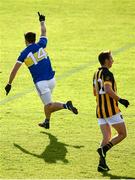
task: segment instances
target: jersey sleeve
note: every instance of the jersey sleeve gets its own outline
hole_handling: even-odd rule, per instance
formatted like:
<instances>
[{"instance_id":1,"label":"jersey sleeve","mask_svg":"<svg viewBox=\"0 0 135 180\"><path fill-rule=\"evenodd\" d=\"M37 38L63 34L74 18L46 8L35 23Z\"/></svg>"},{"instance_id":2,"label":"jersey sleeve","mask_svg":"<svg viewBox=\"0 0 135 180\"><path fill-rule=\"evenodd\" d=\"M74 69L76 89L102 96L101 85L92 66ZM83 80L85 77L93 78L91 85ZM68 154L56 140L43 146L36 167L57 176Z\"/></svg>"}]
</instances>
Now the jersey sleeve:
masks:
<instances>
[{"instance_id":1,"label":"jersey sleeve","mask_svg":"<svg viewBox=\"0 0 135 180\"><path fill-rule=\"evenodd\" d=\"M96 79L95 80L96 71L93 76L93 87L95 87L96 81L95 83Z\"/></svg>"},{"instance_id":2,"label":"jersey sleeve","mask_svg":"<svg viewBox=\"0 0 135 180\"><path fill-rule=\"evenodd\" d=\"M105 84L103 85L108 84L112 85L113 79L113 74L108 70L107 70L103 72L104 83Z\"/></svg>"},{"instance_id":3,"label":"jersey sleeve","mask_svg":"<svg viewBox=\"0 0 135 180\"><path fill-rule=\"evenodd\" d=\"M26 57L26 53L23 51L22 51L19 56L17 60L18 63L23 63Z\"/></svg>"},{"instance_id":4,"label":"jersey sleeve","mask_svg":"<svg viewBox=\"0 0 135 180\"><path fill-rule=\"evenodd\" d=\"M47 41L48 41L46 37L45 36L41 36L38 43L37 44L41 47L45 48L47 45Z\"/></svg>"}]
</instances>

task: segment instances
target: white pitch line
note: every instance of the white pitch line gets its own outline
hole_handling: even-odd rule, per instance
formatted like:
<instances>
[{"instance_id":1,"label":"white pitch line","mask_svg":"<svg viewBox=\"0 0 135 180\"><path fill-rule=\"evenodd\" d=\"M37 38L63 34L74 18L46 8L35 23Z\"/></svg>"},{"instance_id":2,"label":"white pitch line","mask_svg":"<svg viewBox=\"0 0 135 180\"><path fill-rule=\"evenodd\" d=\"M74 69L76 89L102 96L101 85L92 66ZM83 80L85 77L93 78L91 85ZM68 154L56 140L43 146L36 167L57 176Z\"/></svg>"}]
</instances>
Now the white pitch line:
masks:
<instances>
[{"instance_id":1,"label":"white pitch line","mask_svg":"<svg viewBox=\"0 0 135 180\"><path fill-rule=\"evenodd\" d=\"M65 72L61 75L57 77L57 80L61 80L71 76L74 74L75 74L87 68L91 65L96 64L96 61L91 61L93 62L87 62L89 63L82 64L79 66L71 69ZM35 88L34 87L32 88L20 93L17 93L16 95L9 97L9 96L5 98L0 101L0 105L3 105L9 102L19 98L29 93L33 92ZM127 50L133 47L135 47L135 43L130 43L132 44L128 44L123 47L120 48L112 52L114 56L115 55L118 54Z\"/></svg>"}]
</instances>

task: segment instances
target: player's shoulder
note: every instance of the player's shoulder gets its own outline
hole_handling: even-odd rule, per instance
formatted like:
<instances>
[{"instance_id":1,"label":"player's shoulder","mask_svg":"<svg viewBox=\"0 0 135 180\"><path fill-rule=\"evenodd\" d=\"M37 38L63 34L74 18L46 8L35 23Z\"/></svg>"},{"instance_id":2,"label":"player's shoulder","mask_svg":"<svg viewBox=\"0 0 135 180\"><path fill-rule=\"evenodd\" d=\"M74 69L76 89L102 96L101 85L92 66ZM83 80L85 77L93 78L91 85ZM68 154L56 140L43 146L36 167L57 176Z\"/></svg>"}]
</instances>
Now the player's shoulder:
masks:
<instances>
[{"instance_id":1,"label":"player's shoulder","mask_svg":"<svg viewBox=\"0 0 135 180\"><path fill-rule=\"evenodd\" d=\"M27 52L27 47L25 48L24 49L20 51L20 56L24 56L22 57L26 56Z\"/></svg>"},{"instance_id":2,"label":"player's shoulder","mask_svg":"<svg viewBox=\"0 0 135 180\"><path fill-rule=\"evenodd\" d=\"M114 79L113 74L110 70L109 72L109 69L105 68L104 67L102 73L103 71L103 75L104 81L111 81L111 83Z\"/></svg>"},{"instance_id":3,"label":"player's shoulder","mask_svg":"<svg viewBox=\"0 0 135 180\"><path fill-rule=\"evenodd\" d=\"M95 71L94 70L93 77L94 78L96 78L96 74L98 73L99 69Z\"/></svg>"},{"instance_id":4,"label":"player's shoulder","mask_svg":"<svg viewBox=\"0 0 135 180\"><path fill-rule=\"evenodd\" d=\"M40 36L39 41L39 42L42 41L48 41L48 38L45 36Z\"/></svg>"},{"instance_id":5,"label":"player's shoulder","mask_svg":"<svg viewBox=\"0 0 135 180\"><path fill-rule=\"evenodd\" d=\"M113 76L113 73L107 68L103 68L103 72L102 70L104 76L105 75Z\"/></svg>"},{"instance_id":6,"label":"player's shoulder","mask_svg":"<svg viewBox=\"0 0 135 180\"><path fill-rule=\"evenodd\" d=\"M20 53L20 56L17 58L20 60L24 60L30 52L31 50L30 46L25 47Z\"/></svg>"},{"instance_id":7,"label":"player's shoulder","mask_svg":"<svg viewBox=\"0 0 135 180\"><path fill-rule=\"evenodd\" d=\"M46 36L41 36L39 40L36 44L41 47L45 48L47 44L48 40Z\"/></svg>"},{"instance_id":8,"label":"player's shoulder","mask_svg":"<svg viewBox=\"0 0 135 180\"><path fill-rule=\"evenodd\" d=\"M29 46L25 47L24 49L22 49L21 53L25 54L26 53L29 51Z\"/></svg>"}]
</instances>

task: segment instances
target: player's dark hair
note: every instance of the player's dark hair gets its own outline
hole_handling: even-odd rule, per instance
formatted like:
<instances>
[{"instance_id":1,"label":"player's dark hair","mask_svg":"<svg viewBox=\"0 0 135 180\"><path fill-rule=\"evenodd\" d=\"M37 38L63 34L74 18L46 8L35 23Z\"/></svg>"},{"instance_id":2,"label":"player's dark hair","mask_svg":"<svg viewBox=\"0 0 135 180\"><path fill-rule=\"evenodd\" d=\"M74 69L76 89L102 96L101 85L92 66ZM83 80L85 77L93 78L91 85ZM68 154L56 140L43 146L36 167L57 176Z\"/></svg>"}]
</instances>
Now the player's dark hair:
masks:
<instances>
[{"instance_id":1,"label":"player's dark hair","mask_svg":"<svg viewBox=\"0 0 135 180\"><path fill-rule=\"evenodd\" d=\"M98 59L101 65L104 65L106 59L109 59L111 55L111 52L109 51L105 52L101 52L98 57Z\"/></svg>"},{"instance_id":2,"label":"player's dark hair","mask_svg":"<svg viewBox=\"0 0 135 180\"><path fill-rule=\"evenodd\" d=\"M28 32L24 34L25 40L29 42L30 43L35 43L36 39L36 34L32 32Z\"/></svg>"}]
</instances>

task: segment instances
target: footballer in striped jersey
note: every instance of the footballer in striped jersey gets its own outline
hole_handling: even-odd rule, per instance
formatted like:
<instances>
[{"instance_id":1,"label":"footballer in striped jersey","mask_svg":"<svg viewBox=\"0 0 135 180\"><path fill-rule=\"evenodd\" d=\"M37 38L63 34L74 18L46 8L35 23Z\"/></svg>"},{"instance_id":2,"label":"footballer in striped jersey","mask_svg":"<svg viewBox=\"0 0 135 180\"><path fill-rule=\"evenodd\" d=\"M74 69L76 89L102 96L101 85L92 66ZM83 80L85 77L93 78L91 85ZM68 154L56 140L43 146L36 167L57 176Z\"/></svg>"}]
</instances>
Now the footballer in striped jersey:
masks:
<instances>
[{"instance_id":1,"label":"footballer in striped jersey","mask_svg":"<svg viewBox=\"0 0 135 180\"><path fill-rule=\"evenodd\" d=\"M120 103L126 107L128 107L129 103L128 100L120 98L117 94L117 89L115 79L113 74L109 69L111 68L114 61L112 55L110 51L106 51L99 54L98 58L101 65L101 67L94 73L93 80L93 93L96 98L97 105L96 110L96 115L98 119L98 123L100 127L103 138L99 148L98 147L97 151L99 155L99 160L98 171L106 171L110 170L106 163L106 159L105 159L107 151L113 147L115 145L121 142L127 135L127 133L125 123L117 103ZM111 126L117 131L118 135L111 138Z\"/></svg>"}]
</instances>

